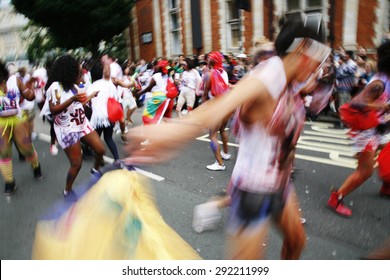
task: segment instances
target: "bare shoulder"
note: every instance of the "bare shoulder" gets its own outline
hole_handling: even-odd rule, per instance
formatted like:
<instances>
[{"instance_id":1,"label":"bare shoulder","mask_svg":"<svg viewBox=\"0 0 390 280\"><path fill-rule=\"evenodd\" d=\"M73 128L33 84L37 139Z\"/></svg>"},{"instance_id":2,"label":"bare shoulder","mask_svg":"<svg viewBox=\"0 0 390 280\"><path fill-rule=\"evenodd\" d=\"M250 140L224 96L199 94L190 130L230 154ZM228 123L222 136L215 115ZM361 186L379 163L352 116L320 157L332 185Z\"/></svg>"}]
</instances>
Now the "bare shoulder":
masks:
<instances>
[{"instance_id":1,"label":"bare shoulder","mask_svg":"<svg viewBox=\"0 0 390 280\"><path fill-rule=\"evenodd\" d=\"M264 126L271 118L274 110L276 106L277 102L273 97L268 91L265 85L260 81L256 79L252 78L251 84L252 82L254 87L253 94L253 98L244 103L243 104L240 109L240 117L241 121L248 124L252 124L255 122L264 122Z\"/></svg>"}]
</instances>

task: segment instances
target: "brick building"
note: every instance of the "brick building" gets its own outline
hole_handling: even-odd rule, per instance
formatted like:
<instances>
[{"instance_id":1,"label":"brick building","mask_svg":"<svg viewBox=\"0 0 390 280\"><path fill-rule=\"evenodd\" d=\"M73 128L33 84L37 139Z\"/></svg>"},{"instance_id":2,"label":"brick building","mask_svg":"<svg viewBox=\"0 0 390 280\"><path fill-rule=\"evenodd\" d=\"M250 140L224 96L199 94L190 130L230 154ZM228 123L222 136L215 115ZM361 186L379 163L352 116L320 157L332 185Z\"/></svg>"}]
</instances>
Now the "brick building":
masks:
<instances>
[{"instance_id":1,"label":"brick building","mask_svg":"<svg viewBox=\"0 0 390 280\"><path fill-rule=\"evenodd\" d=\"M147 60L162 56L170 58L182 54L187 56L217 50L234 53L249 52L255 40L262 36L274 39L278 31L278 21L284 13L298 9L314 12L319 12L323 15L330 44L334 47L341 45L348 49L354 50L359 44L372 51L389 32L389 14L390 5L389 0L246 0L138 0L131 12L132 20L130 27L130 59L143 58Z\"/></svg>"}]
</instances>

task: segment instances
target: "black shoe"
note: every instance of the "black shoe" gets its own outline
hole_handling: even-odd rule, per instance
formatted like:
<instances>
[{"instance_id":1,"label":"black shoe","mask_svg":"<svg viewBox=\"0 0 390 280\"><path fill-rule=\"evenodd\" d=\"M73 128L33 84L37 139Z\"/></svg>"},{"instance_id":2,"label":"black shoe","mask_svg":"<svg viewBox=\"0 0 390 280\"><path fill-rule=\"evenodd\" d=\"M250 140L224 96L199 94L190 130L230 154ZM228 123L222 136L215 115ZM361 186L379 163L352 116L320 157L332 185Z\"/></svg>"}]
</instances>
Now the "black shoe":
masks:
<instances>
[{"instance_id":1,"label":"black shoe","mask_svg":"<svg viewBox=\"0 0 390 280\"><path fill-rule=\"evenodd\" d=\"M41 170L41 167L39 163L37 167L33 168L34 178L38 180L38 179L42 179L43 177Z\"/></svg>"},{"instance_id":2,"label":"black shoe","mask_svg":"<svg viewBox=\"0 0 390 280\"><path fill-rule=\"evenodd\" d=\"M16 190L15 180L12 181L7 183L5 183L5 190L4 192L6 196L10 196L14 194Z\"/></svg>"}]
</instances>

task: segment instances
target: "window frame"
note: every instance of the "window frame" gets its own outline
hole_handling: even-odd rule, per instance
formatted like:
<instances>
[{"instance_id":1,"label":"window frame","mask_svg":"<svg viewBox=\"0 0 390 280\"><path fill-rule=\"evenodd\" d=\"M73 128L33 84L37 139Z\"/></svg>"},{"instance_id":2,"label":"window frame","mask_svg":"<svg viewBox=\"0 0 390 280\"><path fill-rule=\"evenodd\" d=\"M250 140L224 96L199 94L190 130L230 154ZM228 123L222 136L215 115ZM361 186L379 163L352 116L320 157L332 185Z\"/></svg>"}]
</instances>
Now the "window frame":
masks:
<instances>
[{"instance_id":1,"label":"window frame","mask_svg":"<svg viewBox=\"0 0 390 280\"><path fill-rule=\"evenodd\" d=\"M232 51L236 51L240 50L240 44L242 40L241 25L242 24L241 19L241 10L238 9L236 5L234 0L228 0L226 1L226 5L227 13L228 17L226 21L227 39L227 48ZM234 46L233 38L234 38L233 34L238 28L238 39L237 46ZM236 8L237 10L237 18L231 18L231 16L234 16L234 12L229 9ZM233 29L233 28L237 26L237 29Z\"/></svg>"},{"instance_id":2,"label":"window frame","mask_svg":"<svg viewBox=\"0 0 390 280\"><path fill-rule=\"evenodd\" d=\"M172 55L178 55L182 53L182 48L183 48L181 40L181 36L180 15L180 10L178 0L170 0L169 3L169 21L170 31L171 51ZM176 6L172 6L172 1L175 1Z\"/></svg>"}]
</instances>

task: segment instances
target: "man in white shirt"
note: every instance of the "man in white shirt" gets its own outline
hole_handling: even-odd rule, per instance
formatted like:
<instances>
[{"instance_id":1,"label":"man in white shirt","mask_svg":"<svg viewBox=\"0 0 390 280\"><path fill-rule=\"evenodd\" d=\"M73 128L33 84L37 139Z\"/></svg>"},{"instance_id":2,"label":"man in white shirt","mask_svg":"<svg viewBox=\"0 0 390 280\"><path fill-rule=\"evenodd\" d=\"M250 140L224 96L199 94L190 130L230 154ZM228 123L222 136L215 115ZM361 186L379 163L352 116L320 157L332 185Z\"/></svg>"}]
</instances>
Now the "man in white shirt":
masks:
<instances>
[{"instance_id":1,"label":"man in white shirt","mask_svg":"<svg viewBox=\"0 0 390 280\"><path fill-rule=\"evenodd\" d=\"M123 78L123 72L121 66L115 61L117 61L111 54L107 53L108 54L104 54L101 58L101 61L103 65L109 64L110 68L111 78L114 84L117 85L117 81L121 81ZM127 133L127 128L125 124L125 120L123 118L123 120L119 122L120 130L116 126L115 130L117 134L121 132L121 139L122 143L125 143L126 141L125 133ZM121 102L121 99L117 101Z\"/></svg>"},{"instance_id":2,"label":"man in white shirt","mask_svg":"<svg viewBox=\"0 0 390 280\"><path fill-rule=\"evenodd\" d=\"M121 66L118 64L116 59L110 54L106 54L101 57L101 62L104 64L110 64L111 78L121 80L123 77L123 72Z\"/></svg>"}]
</instances>

